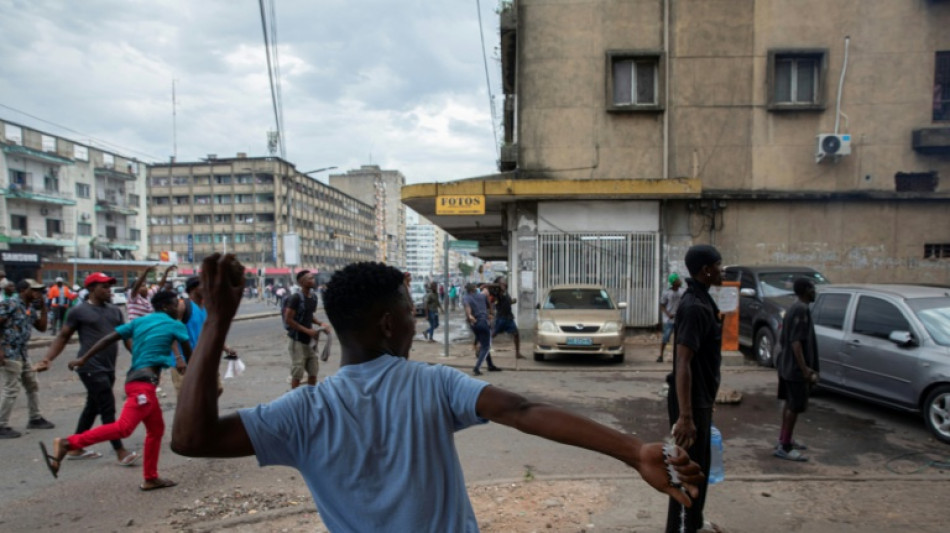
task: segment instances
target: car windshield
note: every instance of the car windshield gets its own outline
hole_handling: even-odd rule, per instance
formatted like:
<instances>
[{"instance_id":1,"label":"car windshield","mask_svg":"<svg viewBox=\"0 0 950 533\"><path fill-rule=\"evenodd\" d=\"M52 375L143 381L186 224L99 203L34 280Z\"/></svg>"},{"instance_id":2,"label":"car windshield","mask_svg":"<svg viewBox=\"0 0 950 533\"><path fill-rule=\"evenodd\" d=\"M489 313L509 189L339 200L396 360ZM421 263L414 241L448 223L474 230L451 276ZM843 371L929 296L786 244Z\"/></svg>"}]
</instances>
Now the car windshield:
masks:
<instances>
[{"instance_id":1,"label":"car windshield","mask_svg":"<svg viewBox=\"0 0 950 533\"><path fill-rule=\"evenodd\" d=\"M424 284L420 283L412 283L411 286L410 290L411 294L415 295L416 294L425 294L425 288Z\"/></svg>"},{"instance_id":2,"label":"car windshield","mask_svg":"<svg viewBox=\"0 0 950 533\"><path fill-rule=\"evenodd\" d=\"M760 288L763 297L777 297L795 294L793 286L796 279L804 277L809 279L816 285L828 284L829 282L823 275L817 272L767 272L759 274Z\"/></svg>"},{"instance_id":3,"label":"car windshield","mask_svg":"<svg viewBox=\"0 0 950 533\"><path fill-rule=\"evenodd\" d=\"M615 307L606 291L601 289L588 288L586 289L561 289L551 291L544 303L543 309L576 309L580 310L603 309L614 309Z\"/></svg>"},{"instance_id":4,"label":"car windshield","mask_svg":"<svg viewBox=\"0 0 950 533\"><path fill-rule=\"evenodd\" d=\"M908 300L908 303L936 343L945 346L950 346L950 298L944 297L938 297L936 298L923 298Z\"/></svg>"}]
</instances>

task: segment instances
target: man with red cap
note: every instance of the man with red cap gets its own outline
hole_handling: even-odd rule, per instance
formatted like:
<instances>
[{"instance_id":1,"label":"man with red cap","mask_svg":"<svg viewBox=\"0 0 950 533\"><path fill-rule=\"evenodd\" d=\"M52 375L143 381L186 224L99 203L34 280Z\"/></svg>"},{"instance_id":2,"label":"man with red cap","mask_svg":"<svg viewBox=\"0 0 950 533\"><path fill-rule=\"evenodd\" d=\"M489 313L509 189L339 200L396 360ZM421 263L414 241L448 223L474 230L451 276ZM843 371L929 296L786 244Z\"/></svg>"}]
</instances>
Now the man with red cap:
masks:
<instances>
[{"instance_id":1,"label":"man with red cap","mask_svg":"<svg viewBox=\"0 0 950 533\"><path fill-rule=\"evenodd\" d=\"M76 357L81 357L95 344L124 322L121 312L112 302L111 287L115 285L116 279L96 271L85 278L84 286L89 291L88 299L70 311L63 326L49 347L45 356L34 368L39 372L46 371L54 359L59 356L74 333L79 332L80 347ZM86 403L77 423L76 433L82 433L92 428L96 417L100 417L102 424L110 424L116 421L116 404L113 389L115 381L115 368L118 346L114 344L89 360L90 361L76 372L87 391ZM120 439L110 441L120 465L131 467L139 455L126 449ZM81 448L69 451L67 459L95 459L101 457L101 453Z\"/></svg>"}]
</instances>

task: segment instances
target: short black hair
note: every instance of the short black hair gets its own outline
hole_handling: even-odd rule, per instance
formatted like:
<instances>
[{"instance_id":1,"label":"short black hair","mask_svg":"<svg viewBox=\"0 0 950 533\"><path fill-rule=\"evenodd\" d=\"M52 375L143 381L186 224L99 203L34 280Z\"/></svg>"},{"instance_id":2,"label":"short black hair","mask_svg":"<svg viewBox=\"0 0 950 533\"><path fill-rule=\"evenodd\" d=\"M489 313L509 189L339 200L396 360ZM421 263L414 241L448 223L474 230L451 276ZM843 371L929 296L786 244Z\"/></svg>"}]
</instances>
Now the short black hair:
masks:
<instances>
[{"instance_id":1,"label":"short black hair","mask_svg":"<svg viewBox=\"0 0 950 533\"><path fill-rule=\"evenodd\" d=\"M296 279L299 284L300 279L304 276L310 273L310 270L300 270L296 275Z\"/></svg>"},{"instance_id":2,"label":"short black hair","mask_svg":"<svg viewBox=\"0 0 950 533\"><path fill-rule=\"evenodd\" d=\"M176 292L165 290L161 290L154 295L150 301L154 310L157 311L161 310L174 300L178 300L178 296Z\"/></svg>"},{"instance_id":3,"label":"short black hair","mask_svg":"<svg viewBox=\"0 0 950 533\"><path fill-rule=\"evenodd\" d=\"M185 285L185 293L189 293L200 285L200 278L197 276L191 276L186 280Z\"/></svg>"},{"instance_id":4,"label":"short black hair","mask_svg":"<svg viewBox=\"0 0 950 533\"><path fill-rule=\"evenodd\" d=\"M805 294L808 289L814 287L813 281L805 277L800 277L794 280L793 286L794 292L797 296L801 296Z\"/></svg>"},{"instance_id":5,"label":"short black hair","mask_svg":"<svg viewBox=\"0 0 950 533\"><path fill-rule=\"evenodd\" d=\"M400 289L404 286L404 273L398 269L378 262L359 262L348 265L344 268L335 272L328 283L323 297L325 310L334 330L338 332L351 331L361 328L377 309L391 305L401 297Z\"/></svg>"},{"instance_id":6,"label":"short black hair","mask_svg":"<svg viewBox=\"0 0 950 533\"><path fill-rule=\"evenodd\" d=\"M30 283L29 281L24 279L25 280L21 280L16 283L16 292L21 293L29 289L30 289Z\"/></svg>"}]
</instances>

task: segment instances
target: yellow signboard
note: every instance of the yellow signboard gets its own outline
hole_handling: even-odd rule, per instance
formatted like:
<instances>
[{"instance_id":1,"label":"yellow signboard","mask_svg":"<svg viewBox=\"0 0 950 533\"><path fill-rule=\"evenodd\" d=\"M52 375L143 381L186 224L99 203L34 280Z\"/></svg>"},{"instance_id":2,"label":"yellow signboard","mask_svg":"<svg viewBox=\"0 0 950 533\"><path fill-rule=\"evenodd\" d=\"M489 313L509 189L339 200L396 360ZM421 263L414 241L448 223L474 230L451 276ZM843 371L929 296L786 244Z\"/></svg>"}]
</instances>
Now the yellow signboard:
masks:
<instances>
[{"instance_id":1,"label":"yellow signboard","mask_svg":"<svg viewBox=\"0 0 950 533\"><path fill-rule=\"evenodd\" d=\"M436 197L436 215L485 215L485 195L444 195Z\"/></svg>"}]
</instances>

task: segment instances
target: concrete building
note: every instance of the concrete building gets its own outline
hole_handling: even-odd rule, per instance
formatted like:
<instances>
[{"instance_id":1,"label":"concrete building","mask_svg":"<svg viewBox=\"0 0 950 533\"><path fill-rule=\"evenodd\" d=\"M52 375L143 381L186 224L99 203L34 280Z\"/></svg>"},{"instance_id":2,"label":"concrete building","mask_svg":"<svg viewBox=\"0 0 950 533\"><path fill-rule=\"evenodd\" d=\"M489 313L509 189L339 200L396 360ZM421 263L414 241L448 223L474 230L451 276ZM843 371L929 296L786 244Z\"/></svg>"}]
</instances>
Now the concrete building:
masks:
<instances>
[{"instance_id":1,"label":"concrete building","mask_svg":"<svg viewBox=\"0 0 950 533\"><path fill-rule=\"evenodd\" d=\"M145 207L144 203L146 167L134 158L114 153L8 121L0 120L0 177L3 195L0 199L0 248L5 270L13 280L32 276L48 284L60 276L73 284L82 283L72 259L95 259L128 261L145 260L149 254Z\"/></svg>"},{"instance_id":2,"label":"concrete building","mask_svg":"<svg viewBox=\"0 0 950 533\"><path fill-rule=\"evenodd\" d=\"M376 260L401 268L406 268L406 210L401 201L401 191L406 179L398 170L382 170L376 165L363 165L359 170L350 170L343 174L331 174L328 179L331 186L375 207L375 233L378 244Z\"/></svg>"},{"instance_id":3,"label":"concrete building","mask_svg":"<svg viewBox=\"0 0 950 533\"><path fill-rule=\"evenodd\" d=\"M479 239L483 258L507 258L512 271L511 288L518 296L519 325L530 328L534 306L547 287L560 282L604 282L617 299L628 302L627 324L642 327L658 322L657 299L667 272L686 273L681 257L693 243L715 243L728 263L808 265L841 282L893 281L950 284L950 33L950 1L844 0L820 3L788 0L517 0L502 5L500 38L504 93L504 138L497 175L405 187L404 202L460 239ZM485 216L434 216L435 199L448 194L484 195Z\"/></svg>"},{"instance_id":4,"label":"concrete building","mask_svg":"<svg viewBox=\"0 0 950 533\"><path fill-rule=\"evenodd\" d=\"M240 153L233 159L210 156L203 161L151 165L148 174L149 223L152 249L175 252L181 262L193 268L206 256L214 252L234 253L254 273L264 268L266 282L290 282L293 270L307 269L318 272L331 272L352 262L373 260L377 254L374 224L375 214L372 206L300 172L292 164L277 157L248 157ZM293 229L299 237L299 248L286 250L283 236L291 230L291 204ZM181 271L187 274L192 270L185 266Z\"/></svg>"}]
</instances>

